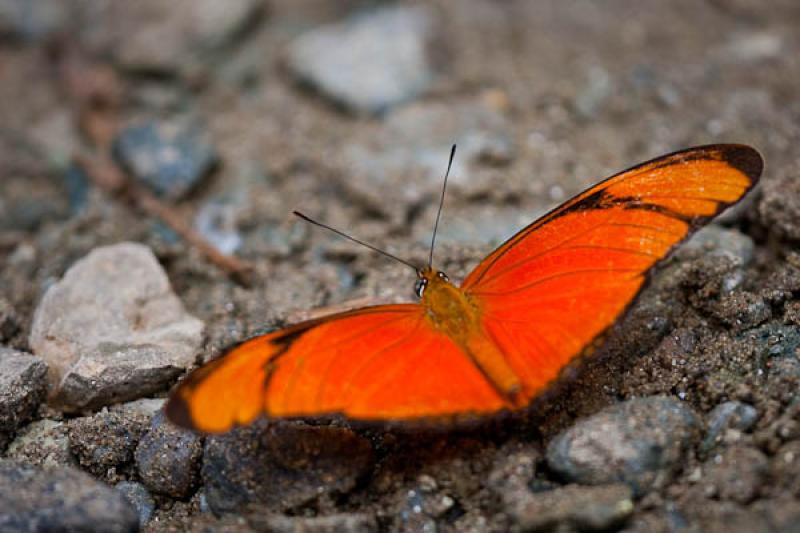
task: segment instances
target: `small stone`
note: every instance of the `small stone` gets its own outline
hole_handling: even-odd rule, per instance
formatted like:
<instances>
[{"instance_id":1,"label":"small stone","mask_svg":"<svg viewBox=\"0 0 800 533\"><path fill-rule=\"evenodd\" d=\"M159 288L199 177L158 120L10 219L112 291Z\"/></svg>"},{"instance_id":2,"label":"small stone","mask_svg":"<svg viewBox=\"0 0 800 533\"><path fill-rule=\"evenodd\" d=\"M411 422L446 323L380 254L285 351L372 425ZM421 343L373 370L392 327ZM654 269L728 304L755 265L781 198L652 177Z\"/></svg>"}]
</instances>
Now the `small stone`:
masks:
<instances>
[{"instance_id":1,"label":"small stone","mask_svg":"<svg viewBox=\"0 0 800 533\"><path fill-rule=\"evenodd\" d=\"M620 527L633 513L634 508L631 489L624 483L591 487L574 485L569 485L548 491L534 493L528 492L525 497L518 500L506 510L522 531L549 531L556 528L576 529L582 531L603 531Z\"/></svg>"},{"instance_id":2,"label":"small stone","mask_svg":"<svg viewBox=\"0 0 800 533\"><path fill-rule=\"evenodd\" d=\"M134 532L138 530L138 520L137 513L121 493L74 468L63 467L44 470L6 460L0 460L0 531L81 531Z\"/></svg>"},{"instance_id":3,"label":"small stone","mask_svg":"<svg viewBox=\"0 0 800 533\"><path fill-rule=\"evenodd\" d=\"M202 439L195 433L178 428L166 422L163 412L158 412L151 421L150 429L140 441L135 452L136 465L141 481L153 492L181 499L189 497L197 484L200 464L203 452Z\"/></svg>"},{"instance_id":4,"label":"small stone","mask_svg":"<svg viewBox=\"0 0 800 533\"><path fill-rule=\"evenodd\" d=\"M46 378L47 366L40 358L7 348L0 347L0 450L6 446L1 442L9 440L11 435L23 424L32 418L45 396L47 383Z\"/></svg>"},{"instance_id":5,"label":"small stone","mask_svg":"<svg viewBox=\"0 0 800 533\"><path fill-rule=\"evenodd\" d=\"M736 291L722 296L718 301L708 303L708 309L714 316L727 325L739 331L755 327L771 319L772 311L768 302L760 295L745 291Z\"/></svg>"},{"instance_id":6,"label":"small stone","mask_svg":"<svg viewBox=\"0 0 800 533\"><path fill-rule=\"evenodd\" d=\"M742 446L732 446L707 461L704 466L704 482L707 494L725 500L731 500L741 504L746 504L752 501L758 496L758 492L769 471L769 461L762 452L754 448Z\"/></svg>"},{"instance_id":7,"label":"small stone","mask_svg":"<svg viewBox=\"0 0 800 533\"><path fill-rule=\"evenodd\" d=\"M241 246L243 239L237 228L236 206L226 202L217 201L207 203L198 210L194 220L195 229L211 244L223 254L232 254Z\"/></svg>"},{"instance_id":8,"label":"small stone","mask_svg":"<svg viewBox=\"0 0 800 533\"><path fill-rule=\"evenodd\" d=\"M258 531L269 531L273 533L373 533L381 530L372 516L364 514L335 514L326 516L312 517L292 517L280 515L274 515L263 518L254 517L248 521Z\"/></svg>"},{"instance_id":9,"label":"small stone","mask_svg":"<svg viewBox=\"0 0 800 533\"><path fill-rule=\"evenodd\" d=\"M7 342L13 338L21 328L20 318L15 311L11 303L6 298L0 297L0 343Z\"/></svg>"},{"instance_id":10,"label":"small stone","mask_svg":"<svg viewBox=\"0 0 800 533\"><path fill-rule=\"evenodd\" d=\"M54 1L2 0L0 4L0 36L10 36L28 41L39 40L65 30L68 19L68 7L66 3Z\"/></svg>"},{"instance_id":11,"label":"small stone","mask_svg":"<svg viewBox=\"0 0 800 533\"><path fill-rule=\"evenodd\" d=\"M311 85L335 102L353 111L372 114L382 112L397 104L411 99L424 91L432 81L433 75L426 49L432 28L431 14L425 8L389 7L359 14L343 22L324 26L304 34L291 43L288 54L288 64L298 78Z\"/></svg>"},{"instance_id":12,"label":"small stone","mask_svg":"<svg viewBox=\"0 0 800 533\"><path fill-rule=\"evenodd\" d=\"M89 1L82 24L93 27L92 32L81 32L81 36L92 48L110 53L120 67L127 70L164 75L184 74L189 75L207 67L211 59L216 59L226 47L237 41L258 18L263 9L263 4L257 0L228 0L221 2L214 0L175 0L168 2L157 0L138 0L134 2L111 2L99 8Z\"/></svg>"},{"instance_id":13,"label":"small stone","mask_svg":"<svg viewBox=\"0 0 800 533\"><path fill-rule=\"evenodd\" d=\"M403 489L402 502L397 513L399 530L413 532L417 531L422 532L436 531L437 520L442 518L449 513L458 508L456 500L445 491L437 490L435 480L429 476L423 474L418 480L417 485L410 489Z\"/></svg>"},{"instance_id":14,"label":"small stone","mask_svg":"<svg viewBox=\"0 0 800 533\"><path fill-rule=\"evenodd\" d=\"M731 430L742 431L747 431L752 428L758 418L758 412L753 406L737 401L728 401L717 406L708 414L707 432L706 436L701 446L701 450L707 452L712 449L724 439L726 431Z\"/></svg>"},{"instance_id":15,"label":"small stone","mask_svg":"<svg viewBox=\"0 0 800 533\"><path fill-rule=\"evenodd\" d=\"M130 126L121 131L114 142L113 149L116 158L134 177L148 186L159 195L171 200L180 199L193 189L216 165L217 157L212 147L202 139L202 135L199 129L183 124L159 122L147 122Z\"/></svg>"},{"instance_id":16,"label":"small stone","mask_svg":"<svg viewBox=\"0 0 800 533\"><path fill-rule=\"evenodd\" d=\"M611 77L608 71L599 66L594 66L588 70L586 85L580 90L575 99L574 105L576 110L581 117L589 119L595 118L598 112L602 107L605 102L613 93L614 88Z\"/></svg>"},{"instance_id":17,"label":"small stone","mask_svg":"<svg viewBox=\"0 0 800 533\"><path fill-rule=\"evenodd\" d=\"M772 458L771 463L771 477L784 494L792 495L796 497L800 497L800 440L796 440L785 444L779 448Z\"/></svg>"},{"instance_id":18,"label":"small stone","mask_svg":"<svg viewBox=\"0 0 800 533\"><path fill-rule=\"evenodd\" d=\"M25 159L18 161L19 157L12 159L13 155L6 155L14 148L7 146L8 142L0 138L0 173L3 177L0 181L0 232L34 232L46 222L62 220L68 218L70 211L64 185L42 161L29 161ZM37 156L44 160L46 156L36 151Z\"/></svg>"},{"instance_id":19,"label":"small stone","mask_svg":"<svg viewBox=\"0 0 800 533\"><path fill-rule=\"evenodd\" d=\"M556 436L547 447L547 459L549 467L569 481L584 484L604 484L622 481L630 485L636 495L642 495L652 488L662 487L667 483L681 463L686 450L699 434L700 422L692 410L685 404L668 397L655 396L633 399L609 407L588 418L579 421L572 427Z\"/></svg>"},{"instance_id":20,"label":"small stone","mask_svg":"<svg viewBox=\"0 0 800 533\"><path fill-rule=\"evenodd\" d=\"M71 452L67 426L65 423L48 419L44 419L32 423L22 429L11 443L7 451L7 457L18 462L43 467L51 467L75 464L75 459Z\"/></svg>"},{"instance_id":21,"label":"small stone","mask_svg":"<svg viewBox=\"0 0 800 533\"><path fill-rule=\"evenodd\" d=\"M144 527L150 520L155 510L155 502L145 486L140 483L124 481L117 484L115 488L124 495L130 504L134 506L138 514L139 527Z\"/></svg>"},{"instance_id":22,"label":"small stone","mask_svg":"<svg viewBox=\"0 0 800 533\"><path fill-rule=\"evenodd\" d=\"M107 411L103 411L92 416L73 419L67 423L71 450L82 466L97 476L113 479L117 473L132 463L136 447L147 428L148 421L146 416Z\"/></svg>"},{"instance_id":23,"label":"small stone","mask_svg":"<svg viewBox=\"0 0 800 533\"><path fill-rule=\"evenodd\" d=\"M762 189L763 193L758 209L763 226L779 237L795 241L800 239L800 178L800 162L789 166L773 179L763 181Z\"/></svg>"},{"instance_id":24,"label":"small stone","mask_svg":"<svg viewBox=\"0 0 800 533\"><path fill-rule=\"evenodd\" d=\"M488 486L499 496L506 508L516 507L519 501L526 499L530 491L529 486L534 478L536 463L540 458L539 451L532 449L516 449L504 454L500 453L488 477Z\"/></svg>"},{"instance_id":25,"label":"small stone","mask_svg":"<svg viewBox=\"0 0 800 533\"><path fill-rule=\"evenodd\" d=\"M727 257L734 260L741 267L747 267L753 260L755 246L752 238L734 229L729 229L715 225L709 225L699 230L685 243L681 246L678 253L679 257L686 257L691 254L706 253L712 256L720 257Z\"/></svg>"},{"instance_id":26,"label":"small stone","mask_svg":"<svg viewBox=\"0 0 800 533\"><path fill-rule=\"evenodd\" d=\"M61 280L49 288L36 309L29 342L34 352L48 363L54 402L67 411L90 409L138 398L163 389L185 369L193 364L203 339L203 323L187 313L171 289L168 278L148 247L134 243L122 243L95 249L69 269Z\"/></svg>"},{"instance_id":27,"label":"small stone","mask_svg":"<svg viewBox=\"0 0 800 533\"><path fill-rule=\"evenodd\" d=\"M356 486L356 482L372 468L374 458L370 442L349 429L331 426L311 426L304 423L270 423L263 420L222 435L207 437L202 472L208 504L215 513L237 511L254 502L268 511L281 511L310 502L323 495L345 494Z\"/></svg>"}]
</instances>

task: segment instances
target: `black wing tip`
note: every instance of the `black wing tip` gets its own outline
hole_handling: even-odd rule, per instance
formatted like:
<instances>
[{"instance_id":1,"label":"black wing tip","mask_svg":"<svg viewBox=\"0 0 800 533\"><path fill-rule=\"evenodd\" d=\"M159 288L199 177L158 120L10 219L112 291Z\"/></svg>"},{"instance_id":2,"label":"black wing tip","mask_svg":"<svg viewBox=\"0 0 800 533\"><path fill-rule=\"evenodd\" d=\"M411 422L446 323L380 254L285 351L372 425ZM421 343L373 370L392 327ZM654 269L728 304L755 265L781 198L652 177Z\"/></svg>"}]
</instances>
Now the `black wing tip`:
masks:
<instances>
[{"instance_id":1,"label":"black wing tip","mask_svg":"<svg viewBox=\"0 0 800 533\"><path fill-rule=\"evenodd\" d=\"M198 430L192 419L188 404L179 394L173 393L167 401L163 409L164 412L168 420L175 425L185 429Z\"/></svg>"},{"instance_id":2,"label":"black wing tip","mask_svg":"<svg viewBox=\"0 0 800 533\"><path fill-rule=\"evenodd\" d=\"M722 152L724 160L744 174L750 179L753 184L757 183L763 171L764 165L764 161L762 156L759 151L750 146L741 144L729 144L727 145L718 145Z\"/></svg>"}]
</instances>

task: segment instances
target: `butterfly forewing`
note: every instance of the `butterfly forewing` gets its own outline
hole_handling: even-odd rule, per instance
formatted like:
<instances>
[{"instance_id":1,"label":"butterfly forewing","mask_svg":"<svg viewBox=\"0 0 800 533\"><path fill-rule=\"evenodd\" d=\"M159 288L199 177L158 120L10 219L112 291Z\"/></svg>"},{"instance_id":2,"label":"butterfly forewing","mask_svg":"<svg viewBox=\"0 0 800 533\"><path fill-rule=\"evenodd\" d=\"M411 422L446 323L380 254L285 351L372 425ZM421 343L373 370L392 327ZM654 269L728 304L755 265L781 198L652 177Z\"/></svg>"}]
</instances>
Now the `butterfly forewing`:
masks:
<instances>
[{"instance_id":1,"label":"butterfly forewing","mask_svg":"<svg viewBox=\"0 0 800 533\"><path fill-rule=\"evenodd\" d=\"M501 349L518 375L522 377L527 398L534 398L577 356L591 348L593 342L617 320L641 289L649 271L679 243L725 208L739 200L754 185L761 173L762 161L755 149L740 145L715 145L678 152L643 164L614 176L580 194L524 229L484 259L466 279L461 287L481 306L484 327Z\"/></svg>"}]
</instances>

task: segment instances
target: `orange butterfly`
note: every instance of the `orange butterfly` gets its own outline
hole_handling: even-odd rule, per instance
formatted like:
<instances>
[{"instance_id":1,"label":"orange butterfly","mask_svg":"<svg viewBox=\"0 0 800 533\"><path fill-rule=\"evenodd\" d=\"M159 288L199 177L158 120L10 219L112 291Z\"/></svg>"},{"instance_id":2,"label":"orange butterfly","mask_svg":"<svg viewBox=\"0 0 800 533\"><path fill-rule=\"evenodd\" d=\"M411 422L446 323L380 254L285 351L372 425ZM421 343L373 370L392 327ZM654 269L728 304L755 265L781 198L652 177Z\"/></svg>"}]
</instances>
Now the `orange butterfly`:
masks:
<instances>
[{"instance_id":1,"label":"orange butterfly","mask_svg":"<svg viewBox=\"0 0 800 533\"><path fill-rule=\"evenodd\" d=\"M764 164L757 150L741 145L710 145L681 151L646 162L609 178L573 198L526 227L486 257L457 287L443 273L429 266L417 270L419 303L367 307L302 323L248 340L190 374L173 392L165 408L169 418L180 426L206 432L222 432L251 422L258 417L311 417L336 414L360 420L409 420L442 417L480 416L524 407L544 391L575 358L591 351L606 330L624 313L644 285L649 271L694 231L741 198L756 184Z\"/></svg>"}]
</instances>

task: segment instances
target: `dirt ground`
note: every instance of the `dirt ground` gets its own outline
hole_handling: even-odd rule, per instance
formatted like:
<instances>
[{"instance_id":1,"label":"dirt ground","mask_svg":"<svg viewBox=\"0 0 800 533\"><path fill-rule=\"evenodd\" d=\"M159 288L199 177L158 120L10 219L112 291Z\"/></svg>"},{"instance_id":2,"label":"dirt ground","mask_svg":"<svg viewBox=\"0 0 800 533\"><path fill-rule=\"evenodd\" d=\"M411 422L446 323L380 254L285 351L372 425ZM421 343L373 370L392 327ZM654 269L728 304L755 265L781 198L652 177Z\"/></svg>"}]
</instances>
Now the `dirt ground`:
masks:
<instances>
[{"instance_id":1,"label":"dirt ground","mask_svg":"<svg viewBox=\"0 0 800 533\"><path fill-rule=\"evenodd\" d=\"M758 148L766 163L760 186L739 206L723 215L704 241L694 240L661 267L631 313L617 327L600 355L586 362L581 372L525 413L468 428L399 428L263 424L197 443L191 489L174 496L154 493L146 530L409 531L610 530L643 531L800 531L800 253L800 7L793 1L728 0L649 2L516 1L346 2L299 1L240 2L247 14L232 24L210 7L141 7L78 0L47 3L20 16L22 0L0 3L0 344L28 353L34 313L44 293L78 260L99 247L130 240L152 249L185 309L206 324L197 362L211 360L225 347L255 333L303 319L316 307L413 300L414 275L405 267L295 219L290 212L297 208L404 258L424 262L450 144L460 145L445 205L435 262L455 280L460 280L488 251L548 209L609 174L664 153L699 144L737 141ZM361 94L340 97L315 78L321 67L293 56L300 37L344 20L356 21L388 9L424 14L422 86L377 107L360 103ZM161 218L140 194L147 184L115 189L102 165L125 158L111 148L121 129L146 122L187 124L216 155L185 191L160 195L159 206L221 248L233 242L234 255L254 267L243 285ZM664 397L688 410L691 421L653 441L676 456L654 466L637 455L611 478L585 479L556 465L554 442L591 416L618 416L613 408L648 397ZM43 403L29 422L47 419L70 425L70 451L80 467L107 484L143 481L131 455L103 462L80 449L92 431L107 432L114 410L65 414ZM151 422L148 417L120 423L135 446ZM355 69L347 84L368 92L371 82ZM658 479L625 477L641 469ZM170 386L142 396L163 399ZM397 38L387 23L385 42Z\"/></svg>"}]
</instances>

